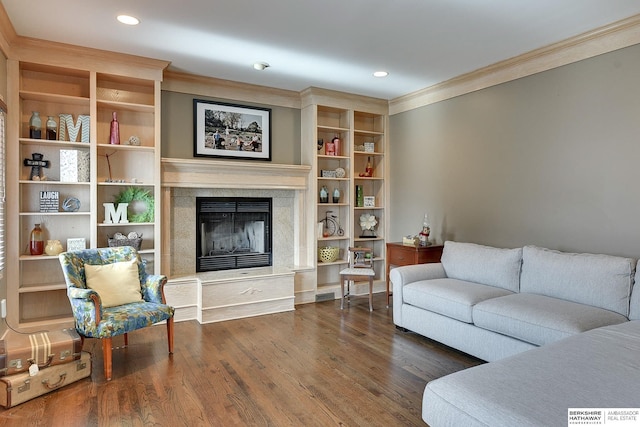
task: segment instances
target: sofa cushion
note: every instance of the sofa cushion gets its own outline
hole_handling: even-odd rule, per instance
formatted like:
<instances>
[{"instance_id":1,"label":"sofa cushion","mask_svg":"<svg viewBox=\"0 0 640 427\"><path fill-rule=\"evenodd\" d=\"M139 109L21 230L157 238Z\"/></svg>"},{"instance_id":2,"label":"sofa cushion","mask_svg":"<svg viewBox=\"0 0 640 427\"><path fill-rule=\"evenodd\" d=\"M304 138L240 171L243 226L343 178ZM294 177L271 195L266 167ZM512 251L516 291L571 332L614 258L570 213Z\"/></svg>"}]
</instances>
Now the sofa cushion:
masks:
<instances>
[{"instance_id":1,"label":"sofa cushion","mask_svg":"<svg viewBox=\"0 0 640 427\"><path fill-rule=\"evenodd\" d=\"M453 318L466 323L473 323L472 310L474 305L487 299L512 294L508 290L455 279L446 278L442 279L425 280L411 283L403 287L403 301L407 304Z\"/></svg>"},{"instance_id":2,"label":"sofa cushion","mask_svg":"<svg viewBox=\"0 0 640 427\"><path fill-rule=\"evenodd\" d=\"M531 426L567 426L568 408L637 408L640 385L638 378L640 343L640 322L626 322L619 325L595 329L540 348L535 349L501 360L460 371L432 381L427 384L423 398L422 413L424 421L433 426L490 426L494 427Z\"/></svg>"},{"instance_id":3,"label":"sofa cushion","mask_svg":"<svg viewBox=\"0 0 640 427\"><path fill-rule=\"evenodd\" d=\"M579 333L598 327L622 323L628 321L626 317L612 311L550 297L535 294L519 293L480 302L473 309L473 319L476 326L516 338L540 346Z\"/></svg>"},{"instance_id":4,"label":"sofa cushion","mask_svg":"<svg viewBox=\"0 0 640 427\"><path fill-rule=\"evenodd\" d=\"M520 292L539 294L593 306L617 312L625 316L629 316L629 300L634 277L635 263L633 259L606 255L566 253L530 246L526 246L523 250L523 259Z\"/></svg>"},{"instance_id":5,"label":"sofa cushion","mask_svg":"<svg viewBox=\"0 0 640 427\"><path fill-rule=\"evenodd\" d=\"M447 277L502 288L517 293L519 289L520 271L522 258L522 249L501 249L469 243L446 241L444 247L441 262L446 272Z\"/></svg>"}]
</instances>

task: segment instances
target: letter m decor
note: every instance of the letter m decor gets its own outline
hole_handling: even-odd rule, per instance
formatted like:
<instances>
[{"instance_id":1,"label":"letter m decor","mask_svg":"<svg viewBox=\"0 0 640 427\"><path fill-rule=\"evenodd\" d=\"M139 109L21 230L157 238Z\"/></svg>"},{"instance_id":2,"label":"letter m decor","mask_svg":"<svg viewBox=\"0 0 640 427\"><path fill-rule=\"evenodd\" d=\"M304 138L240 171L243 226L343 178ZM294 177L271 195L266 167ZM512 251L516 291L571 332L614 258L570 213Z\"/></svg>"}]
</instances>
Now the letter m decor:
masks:
<instances>
[{"instance_id":1,"label":"letter m decor","mask_svg":"<svg viewBox=\"0 0 640 427\"><path fill-rule=\"evenodd\" d=\"M128 203L119 203L116 211L115 203L103 203L105 210L105 218L103 223L107 224L128 223L127 214Z\"/></svg>"},{"instance_id":2,"label":"letter m decor","mask_svg":"<svg viewBox=\"0 0 640 427\"><path fill-rule=\"evenodd\" d=\"M90 116L86 115L79 115L75 125L71 114L59 114L60 122L59 140L64 141L77 142L78 133L82 130L81 135L81 142L89 143L90 136ZM68 138L67 135L67 130L68 132Z\"/></svg>"}]
</instances>

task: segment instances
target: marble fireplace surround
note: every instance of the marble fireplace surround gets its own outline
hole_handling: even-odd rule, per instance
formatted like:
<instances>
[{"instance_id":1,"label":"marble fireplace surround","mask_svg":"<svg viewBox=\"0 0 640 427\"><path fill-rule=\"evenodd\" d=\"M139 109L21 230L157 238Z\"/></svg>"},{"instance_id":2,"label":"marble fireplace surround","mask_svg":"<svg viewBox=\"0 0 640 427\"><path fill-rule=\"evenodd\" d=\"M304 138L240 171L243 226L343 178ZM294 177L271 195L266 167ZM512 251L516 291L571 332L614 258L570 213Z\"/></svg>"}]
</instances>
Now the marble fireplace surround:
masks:
<instances>
[{"instance_id":1,"label":"marble fireplace surround","mask_svg":"<svg viewBox=\"0 0 640 427\"><path fill-rule=\"evenodd\" d=\"M306 249L309 223L306 218L305 200L309 184L310 167L303 165L286 165L258 162L162 158L162 272L170 278L166 289L167 302L176 307L176 320L196 319L203 323L293 309L294 293L293 286L295 270L300 266L313 265ZM273 221L272 238L273 266L267 268L231 270L216 272L196 273L195 237L196 229L196 197L271 197L273 202ZM260 286L261 282L275 281L279 283L291 281L291 290L283 293L282 286ZM207 294L214 300L229 300L224 306L213 301L207 303ZM228 285L234 295L220 296ZM247 274L254 275L247 286ZM238 283L238 293L234 288L234 280Z\"/></svg>"}]
</instances>

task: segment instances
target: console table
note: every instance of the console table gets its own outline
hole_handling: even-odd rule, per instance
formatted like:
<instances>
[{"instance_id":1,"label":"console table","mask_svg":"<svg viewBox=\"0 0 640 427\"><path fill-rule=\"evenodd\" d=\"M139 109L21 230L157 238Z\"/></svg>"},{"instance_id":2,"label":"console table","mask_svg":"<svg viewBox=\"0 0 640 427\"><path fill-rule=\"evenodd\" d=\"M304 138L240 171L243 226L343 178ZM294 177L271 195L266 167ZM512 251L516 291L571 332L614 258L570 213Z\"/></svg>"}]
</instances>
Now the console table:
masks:
<instances>
[{"instance_id":1,"label":"console table","mask_svg":"<svg viewBox=\"0 0 640 427\"><path fill-rule=\"evenodd\" d=\"M398 242L386 243L386 286L387 308L389 305L391 293L389 287L390 282L389 275L391 266L401 266L428 263L435 263L440 262L444 245L415 246L402 244Z\"/></svg>"}]
</instances>

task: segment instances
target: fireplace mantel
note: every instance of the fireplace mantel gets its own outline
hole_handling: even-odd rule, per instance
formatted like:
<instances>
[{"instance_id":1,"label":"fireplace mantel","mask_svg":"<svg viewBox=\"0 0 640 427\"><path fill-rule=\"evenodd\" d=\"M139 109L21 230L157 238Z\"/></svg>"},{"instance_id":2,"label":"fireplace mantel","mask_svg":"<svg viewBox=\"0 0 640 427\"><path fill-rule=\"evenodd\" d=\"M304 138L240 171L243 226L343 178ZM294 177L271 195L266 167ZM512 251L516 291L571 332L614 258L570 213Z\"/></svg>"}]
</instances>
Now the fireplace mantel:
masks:
<instances>
[{"instance_id":1,"label":"fireplace mantel","mask_svg":"<svg viewBox=\"0 0 640 427\"><path fill-rule=\"evenodd\" d=\"M308 187L308 182L311 166L303 165L291 165L255 162L220 160L210 160L163 158L161 162L162 166L162 187L203 188L271 189L280 189L306 191Z\"/></svg>"},{"instance_id":2,"label":"fireplace mantel","mask_svg":"<svg viewBox=\"0 0 640 427\"><path fill-rule=\"evenodd\" d=\"M162 272L168 276L167 299L176 309L176 315L179 320L196 319L202 322L222 320L293 309L293 303L315 302L315 283L307 278L314 265L315 248L308 247L309 237L316 227L307 213L306 199L309 188L311 167L304 165L290 165L253 161L240 161L213 159L192 159L162 158L161 162L162 210ZM233 270L224 274L232 277L224 282L248 300L241 303L227 301L217 308L219 315L213 316L211 307L206 306L207 295L214 292L216 301L220 300L220 286L215 286L201 273L196 273L195 252L193 246L196 240L195 209L197 197L233 196L238 193L243 197L273 197L279 214L274 216L274 227L278 226L280 231L273 235L274 264L271 273L255 282L275 282L263 289L256 284L249 290L241 285L247 273L257 269ZM286 297L281 296L282 286L286 286ZM179 264L180 268L174 270L173 266ZM239 282L234 288L232 282Z\"/></svg>"}]
</instances>

